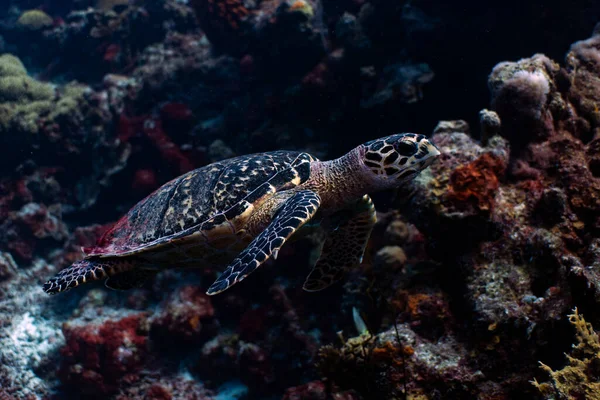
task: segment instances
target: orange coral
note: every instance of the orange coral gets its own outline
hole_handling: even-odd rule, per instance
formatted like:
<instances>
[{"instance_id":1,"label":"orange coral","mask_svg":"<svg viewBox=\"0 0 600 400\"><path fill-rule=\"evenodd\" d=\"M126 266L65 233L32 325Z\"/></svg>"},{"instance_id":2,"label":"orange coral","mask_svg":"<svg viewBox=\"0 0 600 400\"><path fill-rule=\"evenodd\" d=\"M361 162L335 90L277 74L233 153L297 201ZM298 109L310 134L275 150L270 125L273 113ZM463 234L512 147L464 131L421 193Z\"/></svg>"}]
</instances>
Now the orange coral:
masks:
<instances>
[{"instance_id":1,"label":"orange coral","mask_svg":"<svg viewBox=\"0 0 600 400\"><path fill-rule=\"evenodd\" d=\"M506 166L503 160L491 153L485 153L469 164L459 167L453 171L450 177L450 189L448 193L448 199L454 200L458 203L471 204L481 210L488 211L492 210L494 206L494 198L499 185L499 181L498 177L504 173Z\"/></svg>"},{"instance_id":2,"label":"orange coral","mask_svg":"<svg viewBox=\"0 0 600 400\"><path fill-rule=\"evenodd\" d=\"M305 2L301 0L298 0L294 2L290 8L292 10L297 10L302 9L307 6Z\"/></svg>"},{"instance_id":3,"label":"orange coral","mask_svg":"<svg viewBox=\"0 0 600 400\"><path fill-rule=\"evenodd\" d=\"M448 311L445 306L445 301L441 293L412 293L406 290L402 290L397 293L397 298L391 302L399 311L404 312L411 321L417 321L423 318L433 318L444 319Z\"/></svg>"},{"instance_id":4,"label":"orange coral","mask_svg":"<svg viewBox=\"0 0 600 400\"><path fill-rule=\"evenodd\" d=\"M372 361L375 363L381 363L387 365L393 365L397 367L402 367L404 362L404 358L412 356L414 354L414 350L411 346L406 346L398 347L390 341L386 341L383 345L376 347L372 350Z\"/></svg>"}]
</instances>

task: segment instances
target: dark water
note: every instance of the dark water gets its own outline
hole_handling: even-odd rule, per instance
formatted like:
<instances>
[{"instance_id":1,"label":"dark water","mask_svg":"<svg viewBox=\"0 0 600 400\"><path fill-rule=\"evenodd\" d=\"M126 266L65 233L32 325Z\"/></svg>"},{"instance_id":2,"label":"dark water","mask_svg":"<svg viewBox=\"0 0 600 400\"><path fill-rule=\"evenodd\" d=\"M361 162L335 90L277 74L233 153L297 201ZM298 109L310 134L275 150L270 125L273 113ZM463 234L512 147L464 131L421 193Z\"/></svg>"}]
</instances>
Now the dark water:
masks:
<instances>
[{"instance_id":1,"label":"dark water","mask_svg":"<svg viewBox=\"0 0 600 400\"><path fill-rule=\"evenodd\" d=\"M598 397L598 339L593 327L600 328L600 37L598 2L469 2L365 0L3 0L0 11L0 399L321 399L592 399Z\"/></svg>"}]
</instances>

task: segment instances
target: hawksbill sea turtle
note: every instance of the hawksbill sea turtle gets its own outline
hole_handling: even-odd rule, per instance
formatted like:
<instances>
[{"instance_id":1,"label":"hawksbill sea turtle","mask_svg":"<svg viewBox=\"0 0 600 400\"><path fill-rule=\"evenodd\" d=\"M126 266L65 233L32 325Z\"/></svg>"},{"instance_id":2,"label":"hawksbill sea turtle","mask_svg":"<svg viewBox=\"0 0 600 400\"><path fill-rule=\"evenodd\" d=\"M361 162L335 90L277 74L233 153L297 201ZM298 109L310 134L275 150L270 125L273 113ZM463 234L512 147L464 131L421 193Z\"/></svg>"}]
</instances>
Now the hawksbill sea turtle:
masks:
<instances>
[{"instance_id":1,"label":"hawksbill sea turtle","mask_svg":"<svg viewBox=\"0 0 600 400\"><path fill-rule=\"evenodd\" d=\"M318 225L327 232L321 255L302 287L308 291L322 290L342 278L348 270L359 265L376 219L373 203L366 193L398 187L415 177L441 154L439 150L423 135L404 133L373 140L359 146L340 158L329 161L320 161L306 152L278 151L247 155L217 162L189 172L165 184L136 205L99 239L95 247L84 249L85 258L64 269L44 284L43 291L52 294L66 291L83 283L104 279L106 287L122 290L140 286L145 280L164 268L184 267L227 266L207 292L210 296L219 293L244 279L271 257L276 258L279 250L287 240Z\"/></svg>"}]
</instances>

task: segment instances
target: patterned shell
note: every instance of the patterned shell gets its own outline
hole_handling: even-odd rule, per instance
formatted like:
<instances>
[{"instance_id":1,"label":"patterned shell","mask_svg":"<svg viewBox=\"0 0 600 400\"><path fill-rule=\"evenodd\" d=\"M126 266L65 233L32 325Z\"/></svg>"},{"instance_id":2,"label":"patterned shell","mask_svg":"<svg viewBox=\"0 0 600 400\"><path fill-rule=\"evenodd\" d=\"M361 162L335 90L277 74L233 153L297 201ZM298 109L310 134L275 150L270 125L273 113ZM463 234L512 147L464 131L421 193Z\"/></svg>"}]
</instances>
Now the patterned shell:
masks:
<instances>
[{"instance_id":1,"label":"patterned shell","mask_svg":"<svg viewBox=\"0 0 600 400\"><path fill-rule=\"evenodd\" d=\"M223 220L235 217L243 211L239 204L246 202L251 203L261 199L267 193L290 188L306 181L310 174L310 162L317 159L306 153L287 151L277 151L238 157L214 163L187 173L165 184L136 205L99 239L95 247L84 249L87 256L122 256L152 249L176 239L184 238L192 233L204 231Z\"/></svg>"}]
</instances>

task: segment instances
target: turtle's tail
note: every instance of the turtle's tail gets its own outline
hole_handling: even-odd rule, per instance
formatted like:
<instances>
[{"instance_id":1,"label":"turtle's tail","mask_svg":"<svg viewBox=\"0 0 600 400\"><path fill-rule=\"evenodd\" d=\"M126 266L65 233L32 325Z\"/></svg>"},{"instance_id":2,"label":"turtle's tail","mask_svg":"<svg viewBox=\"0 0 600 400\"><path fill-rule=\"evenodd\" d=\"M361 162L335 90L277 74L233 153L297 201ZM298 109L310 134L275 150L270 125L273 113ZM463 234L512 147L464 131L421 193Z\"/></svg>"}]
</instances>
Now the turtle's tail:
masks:
<instances>
[{"instance_id":1,"label":"turtle's tail","mask_svg":"<svg viewBox=\"0 0 600 400\"><path fill-rule=\"evenodd\" d=\"M134 267L133 263L122 260L101 259L97 258L95 259L86 259L76 262L70 266L60 271L57 275L46 282L43 287L44 292L50 294L54 294L67 291L84 283L103 279L118 273L130 270Z\"/></svg>"}]
</instances>

